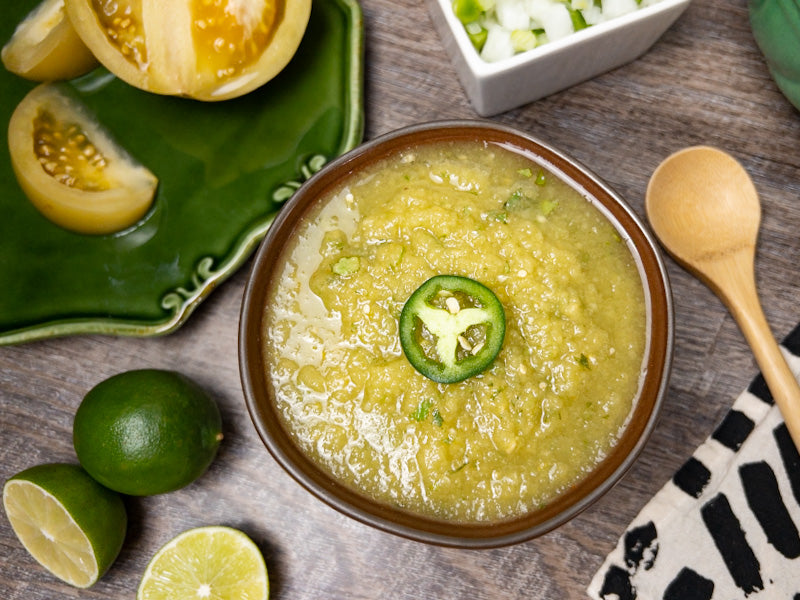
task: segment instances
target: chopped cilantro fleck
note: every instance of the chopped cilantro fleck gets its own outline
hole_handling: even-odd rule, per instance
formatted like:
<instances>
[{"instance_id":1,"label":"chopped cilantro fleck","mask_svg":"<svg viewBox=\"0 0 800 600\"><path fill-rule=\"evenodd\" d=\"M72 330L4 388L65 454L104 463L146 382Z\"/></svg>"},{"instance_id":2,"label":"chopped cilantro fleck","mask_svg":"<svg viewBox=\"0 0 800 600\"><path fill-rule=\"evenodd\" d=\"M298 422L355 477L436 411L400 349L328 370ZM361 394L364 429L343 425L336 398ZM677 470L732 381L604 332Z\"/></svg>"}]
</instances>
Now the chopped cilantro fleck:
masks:
<instances>
[{"instance_id":1,"label":"chopped cilantro fleck","mask_svg":"<svg viewBox=\"0 0 800 600\"><path fill-rule=\"evenodd\" d=\"M459 466L451 470L452 473L456 473L460 471L469 464L469 462L467 459L464 463Z\"/></svg>"},{"instance_id":2,"label":"chopped cilantro fleck","mask_svg":"<svg viewBox=\"0 0 800 600\"><path fill-rule=\"evenodd\" d=\"M503 206L507 209L512 210L518 209L522 203L526 198L521 189L518 189L513 192L505 202Z\"/></svg>"},{"instance_id":3,"label":"chopped cilantro fleck","mask_svg":"<svg viewBox=\"0 0 800 600\"><path fill-rule=\"evenodd\" d=\"M557 208L558 204L557 200L542 200L540 204L540 209L542 213L547 216L553 212Z\"/></svg>"},{"instance_id":4,"label":"chopped cilantro fleck","mask_svg":"<svg viewBox=\"0 0 800 600\"><path fill-rule=\"evenodd\" d=\"M416 410L412 413L411 418L418 422L421 422L425 420L432 406L432 402L429 398L421 401Z\"/></svg>"},{"instance_id":5,"label":"chopped cilantro fleck","mask_svg":"<svg viewBox=\"0 0 800 600\"><path fill-rule=\"evenodd\" d=\"M411 413L411 417L414 421L421 422L425 421L430 413L432 420L432 422L435 426L440 427L444 424L444 420L438 409L433 408L433 401L430 399L426 399L421 401L416 409Z\"/></svg>"},{"instance_id":6,"label":"chopped cilantro fleck","mask_svg":"<svg viewBox=\"0 0 800 600\"><path fill-rule=\"evenodd\" d=\"M360 259L356 256L352 256L350 257L343 257L336 261L332 267L333 272L341 276L350 275L358 271L360 267Z\"/></svg>"},{"instance_id":7,"label":"chopped cilantro fleck","mask_svg":"<svg viewBox=\"0 0 800 600\"><path fill-rule=\"evenodd\" d=\"M494 211L490 211L487 216L492 219L504 223L508 223L508 213L503 210L498 210Z\"/></svg>"}]
</instances>

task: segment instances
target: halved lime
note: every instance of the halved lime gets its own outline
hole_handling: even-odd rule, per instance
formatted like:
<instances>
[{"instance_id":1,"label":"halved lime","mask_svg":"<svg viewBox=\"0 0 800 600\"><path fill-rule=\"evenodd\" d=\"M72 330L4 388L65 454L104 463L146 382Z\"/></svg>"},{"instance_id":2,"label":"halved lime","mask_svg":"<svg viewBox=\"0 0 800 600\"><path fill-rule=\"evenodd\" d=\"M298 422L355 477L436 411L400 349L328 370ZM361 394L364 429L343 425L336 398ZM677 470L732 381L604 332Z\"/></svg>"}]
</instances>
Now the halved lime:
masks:
<instances>
[{"instance_id":1,"label":"halved lime","mask_svg":"<svg viewBox=\"0 0 800 600\"><path fill-rule=\"evenodd\" d=\"M127 526L127 518L123 502L119 495L96 482L79 465L54 463L36 466L16 474L5 483L3 490L3 505L13 529L27 551L43 566L55 576L76 587L86 588L94 584L113 562L121 549Z\"/></svg>"},{"instance_id":2,"label":"halved lime","mask_svg":"<svg viewBox=\"0 0 800 600\"><path fill-rule=\"evenodd\" d=\"M137 593L137 600L190 600L198 599L221 600L267 600L269 593L267 570L263 556L253 541L243 531L223 526L208 526L187 530L172 539L155 554L146 568Z\"/></svg>"}]
</instances>

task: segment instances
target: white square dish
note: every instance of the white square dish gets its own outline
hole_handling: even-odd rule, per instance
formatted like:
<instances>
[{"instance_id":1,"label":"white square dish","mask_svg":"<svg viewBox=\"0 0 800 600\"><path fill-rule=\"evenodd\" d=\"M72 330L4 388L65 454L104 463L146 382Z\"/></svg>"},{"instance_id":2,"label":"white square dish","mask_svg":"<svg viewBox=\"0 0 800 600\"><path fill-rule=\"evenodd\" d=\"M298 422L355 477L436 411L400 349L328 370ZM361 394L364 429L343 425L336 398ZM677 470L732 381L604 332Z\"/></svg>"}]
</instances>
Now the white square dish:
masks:
<instances>
[{"instance_id":1,"label":"white square dish","mask_svg":"<svg viewBox=\"0 0 800 600\"><path fill-rule=\"evenodd\" d=\"M688 7L690 0L665 0L587 28L533 49L496 62L486 62L474 48L463 25L455 15L450 0L427 0L432 18L464 89L478 114L482 116L491 116L533 101L569 87L634 60L646 52L683 12Z\"/></svg>"}]
</instances>

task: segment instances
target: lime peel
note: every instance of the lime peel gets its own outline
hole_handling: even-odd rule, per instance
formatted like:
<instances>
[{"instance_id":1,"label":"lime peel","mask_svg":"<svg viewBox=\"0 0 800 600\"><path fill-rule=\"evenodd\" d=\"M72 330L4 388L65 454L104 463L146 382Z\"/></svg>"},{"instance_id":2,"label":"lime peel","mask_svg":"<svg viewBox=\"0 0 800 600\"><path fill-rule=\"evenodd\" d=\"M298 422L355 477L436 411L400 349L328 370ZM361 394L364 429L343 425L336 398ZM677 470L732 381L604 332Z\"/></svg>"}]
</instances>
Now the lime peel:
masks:
<instances>
[{"instance_id":1,"label":"lime peel","mask_svg":"<svg viewBox=\"0 0 800 600\"><path fill-rule=\"evenodd\" d=\"M177 372L155 369L141 369L120 373L100 382L87 393L76 412L73 424L73 444L79 461L89 474L106 487L127 495L146 496L170 492L190 484L205 472L215 457L222 437L221 415L215 401L194 381Z\"/></svg>"},{"instance_id":2,"label":"lime peel","mask_svg":"<svg viewBox=\"0 0 800 600\"><path fill-rule=\"evenodd\" d=\"M5 484L3 490L3 505L13 530L22 544L34 559L55 576L69 584L81 588L89 588L104 574L116 558L122 546L127 528L127 517L121 496L97 483L78 465L59 463L37 465L12 476Z\"/></svg>"}]
</instances>

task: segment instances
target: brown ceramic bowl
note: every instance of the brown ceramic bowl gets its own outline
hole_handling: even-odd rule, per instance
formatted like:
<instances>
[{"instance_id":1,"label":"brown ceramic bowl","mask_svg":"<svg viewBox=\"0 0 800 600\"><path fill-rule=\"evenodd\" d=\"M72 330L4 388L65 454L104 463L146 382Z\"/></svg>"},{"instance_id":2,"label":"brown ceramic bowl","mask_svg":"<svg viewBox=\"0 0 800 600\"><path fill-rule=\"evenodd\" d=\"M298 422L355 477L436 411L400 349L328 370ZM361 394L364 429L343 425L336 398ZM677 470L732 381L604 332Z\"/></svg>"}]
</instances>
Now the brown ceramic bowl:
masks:
<instances>
[{"instance_id":1,"label":"brown ceramic bowl","mask_svg":"<svg viewBox=\"0 0 800 600\"><path fill-rule=\"evenodd\" d=\"M244 295L239 332L240 368L247 406L256 429L270 453L287 472L309 491L334 508L351 517L385 531L419 541L457 547L478 548L502 546L527 540L547 532L571 519L609 490L629 468L641 451L655 425L666 388L671 363L673 324L671 295L664 264L655 242L631 208L595 175L560 152L534 138L498 124L474 121L457 121L424 124L393 132L369 142L328 164L297 191L281 211L258 250ZM294 234L298 222L317 201L344 178L378 160L408 147L431 142L454 139L477 140L519 148L576 188L609 219L636 258L645 291L648 341L642 372L639 393L627 426L608 456L588 475L546 506L510 520L478 524L443 521L405 511L380 503L339 483L304 454L284 427L265 368L262 335L268 289L283 260L282 249Z\"/></svg>"}]
</instances>

